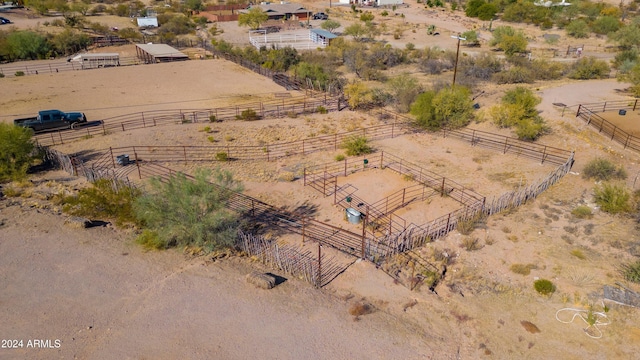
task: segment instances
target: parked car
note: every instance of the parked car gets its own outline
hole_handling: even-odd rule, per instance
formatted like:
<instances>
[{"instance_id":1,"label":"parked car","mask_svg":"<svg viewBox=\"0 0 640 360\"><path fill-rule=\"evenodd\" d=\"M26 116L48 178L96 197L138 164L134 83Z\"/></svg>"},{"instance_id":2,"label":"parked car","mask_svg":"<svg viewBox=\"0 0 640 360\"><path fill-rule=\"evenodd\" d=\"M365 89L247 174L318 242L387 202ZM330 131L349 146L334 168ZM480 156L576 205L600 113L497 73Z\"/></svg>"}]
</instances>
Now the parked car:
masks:
<instances>
[{"instance_id":1,"label":"parked car","mask_svg":"<svg viewBox=\"0 0 640 360\"><path fill-rule=\"evenodd\" d=\"M9 19L2 17L0 17L0 25L9 24L11 24L11 21Z\"/></svg>"},{"instance_id":2,"label":"parked car","mask_svg":"<svg viewBox=\"0 0 640 360\"><path fill-rule=\"evenodd\" d=\"M320 12L313 15L313 17L314 20L326 20L328 19L328 15L326 13Z\"/></svg>"}]
</instances>

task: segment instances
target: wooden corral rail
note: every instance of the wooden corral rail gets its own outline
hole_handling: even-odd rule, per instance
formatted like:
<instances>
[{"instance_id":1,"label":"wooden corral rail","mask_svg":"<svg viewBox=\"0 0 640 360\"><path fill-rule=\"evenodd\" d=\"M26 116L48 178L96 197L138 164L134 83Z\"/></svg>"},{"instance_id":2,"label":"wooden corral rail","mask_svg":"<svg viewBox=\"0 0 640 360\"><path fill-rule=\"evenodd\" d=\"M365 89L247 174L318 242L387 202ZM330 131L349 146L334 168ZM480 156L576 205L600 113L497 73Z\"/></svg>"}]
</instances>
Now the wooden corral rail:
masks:
<instances>
[{"instance_id":1,"label":"wooden corral rail","mask_svg":"<svg viewBox=\"0 0 640 360\"><path fill-rule=\"evenodd\" d=\"M160 110L134 113L105 119L99 122L94 122L71 129L61 129L35 135L36 140L40 146L50 146L83 139L106 135L111 133L149 127L178 124L197 123L210 123L212 119L216 121L236 120L241 117L244 110L252 109L261 118L279 118L297 114L315 113L321 111L336 111L340 109L340 99L336 97L326 96L318 98L311 98L303 96L286 99L250 103L239 106L233 106L209 109L167 110Z\"/></svg>"},{"instance_id":2,"label":"wooden corral rail","mask_svg":"<svg viewBox=\"0 0 640 360\"><path fill-rule=\"evenodd\" d=\"M616 101L600 103L582 104L578 106L576 116L584 121L600 133L606 135L611 140L623 145L625 149L628 148L640 152L640 138L626 132L597 114L598 112L622 110L631 111L635 111L639 106L638 99L630 101Z\"/></svg>"}]
</instances>

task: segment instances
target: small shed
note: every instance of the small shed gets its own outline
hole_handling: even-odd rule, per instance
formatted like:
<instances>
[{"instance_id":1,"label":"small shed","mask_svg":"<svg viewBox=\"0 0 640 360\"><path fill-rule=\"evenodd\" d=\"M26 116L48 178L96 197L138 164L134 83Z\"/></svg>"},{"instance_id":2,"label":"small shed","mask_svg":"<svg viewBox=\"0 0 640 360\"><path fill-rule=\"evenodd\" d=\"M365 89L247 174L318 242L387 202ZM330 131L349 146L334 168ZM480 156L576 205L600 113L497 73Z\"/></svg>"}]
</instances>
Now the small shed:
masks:
<instances>
[{"instance_id":1,"label":"small shed","mask_svg":"<svg viewBox=\"0 0 640 360\"><path fill-rule=\"evenodd\" d=\"M154 63L188 60L189 59L187 55L172 47L166 44L154 44L151 43L147 44L136 44L136 51L137 57L147 64Z\"/></svg>"},{"instance_id":2,"label":"small shed","mask_svg":"<svg viewBox=\"0 0 640 360\"><path fill-rule=\"evenodd\" d=\"M324 47L329 45L331 40L337 38L337 35L325 30L321 29L311 29L309 33L309 37L312 42L320 45Z\"/></svg>"},{"instance_id":3,"label":"small shed","mask_svg":"<svg viewBox=\"0 0 640 360\"><path fill-rule=\"evenodd\" d=\"M69 61L76 62L80 63L82 69L88 69L119 66L120 65L118 53L85 53L83 54L79 54L68 60Z\"/></svg>"}]
</instances>

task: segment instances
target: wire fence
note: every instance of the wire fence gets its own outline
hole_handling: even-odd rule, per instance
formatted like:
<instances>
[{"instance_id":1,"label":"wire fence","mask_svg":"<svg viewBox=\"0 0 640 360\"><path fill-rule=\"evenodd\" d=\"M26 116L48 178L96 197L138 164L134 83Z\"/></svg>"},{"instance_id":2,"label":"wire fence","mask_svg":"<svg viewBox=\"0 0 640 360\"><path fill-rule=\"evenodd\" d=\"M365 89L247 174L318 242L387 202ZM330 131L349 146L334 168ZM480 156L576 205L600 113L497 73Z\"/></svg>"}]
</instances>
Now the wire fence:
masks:
<instances>
[{"instance_id":1,"label":"wire fence","mask_svg":"<svg viewBox=\"0 0 640 360\"><path fill-rule=\"evenodd\" d=\"M638 99L626 101L614 101L599 103L582 104L578 106L576 117L580 118L588 125L595 129L600 133L610 138L611 140L623 145L624 149L629 149L640 152L640 138L626 132L597 114L598 112L613 111L618 111L622 114L626 114L626 111L635 111L640 106Z\"/></svg>"}]
</instances>

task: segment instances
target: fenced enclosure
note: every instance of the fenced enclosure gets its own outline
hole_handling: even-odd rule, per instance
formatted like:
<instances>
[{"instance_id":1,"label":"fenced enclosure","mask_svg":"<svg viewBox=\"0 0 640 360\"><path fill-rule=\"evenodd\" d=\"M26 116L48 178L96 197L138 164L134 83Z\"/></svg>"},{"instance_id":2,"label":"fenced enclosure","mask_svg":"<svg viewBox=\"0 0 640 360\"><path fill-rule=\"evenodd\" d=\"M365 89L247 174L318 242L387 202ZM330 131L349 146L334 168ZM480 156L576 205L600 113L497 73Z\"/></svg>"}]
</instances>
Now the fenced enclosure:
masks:
<instances>
[{"instance_id":1,"label":"fenced enclosure","mask_svg":"<svg viewBox=\"0 0 640 360\"><path fill-rule=\"evenodd\" d=\"M598 130L598 132L608 137L612 140L622 145L625 149L629 149L640 152L640 138L630 134L605 119L601 116L597 114L598 112L627 110L634 111L639 107L638 99L627 101L614 101L599 103L582 104L578 106L576 117L581 119L593 128Z\"/></svg>"}]
</instances>

